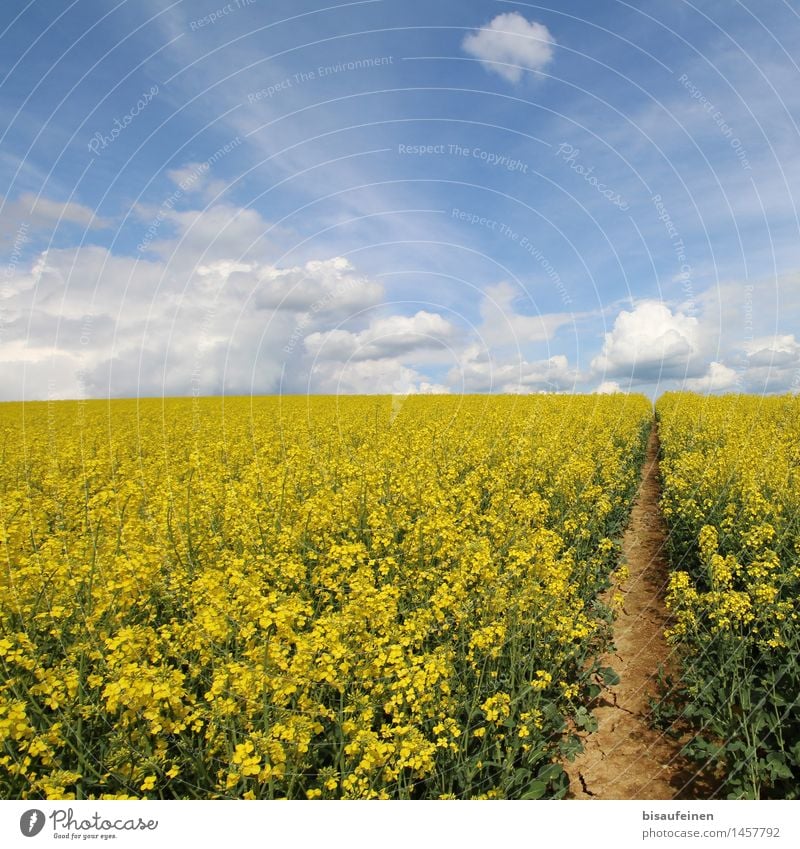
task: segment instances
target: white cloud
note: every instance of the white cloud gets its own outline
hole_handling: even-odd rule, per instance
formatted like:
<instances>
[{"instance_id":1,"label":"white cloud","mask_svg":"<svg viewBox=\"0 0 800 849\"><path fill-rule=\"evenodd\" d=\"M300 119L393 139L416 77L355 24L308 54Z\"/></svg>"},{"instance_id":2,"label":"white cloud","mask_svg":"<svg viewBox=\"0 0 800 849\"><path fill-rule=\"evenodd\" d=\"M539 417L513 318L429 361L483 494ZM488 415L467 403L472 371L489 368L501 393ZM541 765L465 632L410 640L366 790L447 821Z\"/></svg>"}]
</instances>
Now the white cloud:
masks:
<instances>
[{"instance_id":1,"label":"white cloud","mask_svg":"<svg viewBox=\"0 0 800 849\"><path fill-rule=\"evenodd\" d=\"M566 327L587 313L541 313L523 287L502 281L485 289L477 306L476 324L427 307L396 315L381 282L360 272L346 257L335 256L289 265L270 262L272 225L257 212L223 202L202 210L166 211L145 258L115 255L99 245L51 249L9 264L1 294L3 318L0 362L9 376L0 389L0 398L64 397L285 391L410 393L451 391L492 392L594 391L598 393L628 391L631 386L662 381L703 393L736 388L756 392L785 391L800 384L800 343L794 334L775 331L774 314L759 307L768 295L781 303L782 323L790 328L798 309L796 277L781 279L779 290L731 285L697 293L698 317L659 301L643 301L617 314L587 374L547 346ZM67 206L66 213L74 223L88 223L86 208ZM64 205L48 201L41 204L41 215L55 215ZM138 209L145 219L155 211Z\"/></svg>"},{"instance_id":2,"label":"white cloud","mask_svg":"<svg viewBox=\"0 0 800 849\"><path fill-rule=\"evenodd\" d=\"M632 311L620 311L610 332L605 334L604 343L600 352L591 362L593 372L604 377L624 377L636 382L654 382L660 379L691 377L702 375L705 366L699 357L700 347L698 320L679 311L673 313L664 303L653 301L645 301L636 305Z\"/></svg>"},{"instance_id":3,"label":"white cloud","mask_svg":"<svg viewBox=\"0 0 800 849\"><path fill-rule=\"evenodd\" d=\"M504 284L492 288L483 306L483 322L473 331L435 311L420 309L410 315L391 314L382 284L358 272L345 257L333 257L284 268L243 256L254 232L262 230L266 222L222 205L204 212L174 214L175 237L161 239L149 259L113 255L100 245L48 250L15 272L3 292L5 324L0 359L13 373L0 392L3 398L76 397L288 392L407 393L461 391L534 392L573 388L578 377L563 355L540 360L510 357L502 350L516 334L520 342L547 341L566 316L526 316L515 313L516 290ZM210 235L212 228L230 229L222 249L193 252L186 246Z\"/></svg>"},{"instance_id":4,"label":"white cloud","mask_svg":"<svg viewBox=\"0 0 800 849\"><path fill-rule=\"evenodd\" d=\"M316 363L312 370L312 379L308 385L312 391L335 394L350 394L373 393L398 395L421 394L440 394L450 392L447 386L432 383L421 373L404 365L396 359L351 361L344 364L333 361L323 361Z\"/></svg>"},{"instance_id":5,"label":"white cloud","mask_svg":"<svg viewBox=\"0 0 800 849\"><path fill-rule=\"evenodd\" d=\"M18 249L25 245L35 233L46 233L59 224L74 224L90 229L101 229L110 226L108 221L95 215L90 208L75 202L60 202L28 192L11 201L0 196L0 246L13 245Z\"/></svg>"},{"instance_id":6,"label":"white cloud","mask_svg":"<svg viewBox=\"0 0 800 849\"><path fill-rule=\"evenodd\" d=\"M519 82L525 70L542 71L553 59L555 40L545 25L534 21L529 21L517 12L499 14L487 24L464 38L462 46L465 52L481 60L485 68L514 83Z\"/></svg>"},{"instance_id":7,"label":"white cloud","mask_svg":"<svg viewBox=\"0 0 800 849\"><path fill-rule=\"evenodd\" d=\"M115 255L97 245L51 249L16 267L3 290L4 324L0 361L11 368L12 378L4 382L0 395L7 399L19 398L256 393L283 391L412 393L456 390L520 392L552 391L574 386L576 376L563 355L541 360L501 357L496 350L516 334L525 342L547 341L566 316L523 316L515 312L516 289L505 285L495 286L485 300L482 322L474 332L436 312L423 308L410 315L392 314L381 283L358 272L348 259L336 256L289 267L278 266L247 254L250 246L269 226L256 212L220 204L202 211L168 212L163 220L174 232L160 232L147 258ZM493 344L474 342L484 332ZM436 376L450 368L446 380Z\"/></svg>"},{"instance_id":8,"label":"white cloud","mask_svg":"<svg viewBox=\"0 0 800 849\"><path fill-rule=\"evenodd\" d=\"M793 334L769 336L750 340L745 347L748 358L748 364L752 367L770 367L779 369L800 364L800 344Z\"/></svg>"},{"instance_id":9,"label":"white cloud","mask_svg":"<svg viewBox=\"0 0 800 849\"><path fill-rule=\"evenodd\" d=\"M348 316L354 311L379 302L383 295L383 287L378 283L358 274L347 258L336 257L331 259L309 261L305 265L286 268L263 266L235 276L232 282L252 281L254 273L258 281L255 301L260 307L301 312L311 311L317 314Z\"/></svg>"},{"instance_id":10,"label":"white cloud","mask_svg":"<svg viewBox=\"0 0 800 849\"><path fill-rule=\"evenodd\" d=\"M225 206L200 213L175 216L176 238L160 242L158 255L147 259L114 255L99 246L48 250L28 262L20 261L4 282L2 294L3 320L0 361L8 375L0 388L2 399L170 394L291 391L308 380L301 339L306 334L317 332L383 301L383 285L359 274L346 259L336 257L286 269L241 258L255 232L263 232L264 221L249 216L238 229L236 212ZM191 252L186 246L199 236L186 234L197 223L208 238L213 223L223 229L231 224L222 249Z\"/></svg>"},{"instance_id":11,"label":"white cloud","mask_svg":"<svg viewBox=\"0 0 800 849\"><path fill-rule=\"evenodd\" d=\"M178 168L167 170L166 175L179 189L181 194L195 193L214 205L218 205L230 188L229 182L212 176L213 170L209 162L190 162Z\"/></svg>"},{"instance_id":12,"label":"white cloud","mask_svg":"<svg viewBox=\"0 0 800 849\"><path fill-rule=\"evenodd\" d=\"M239 207L228 203L217 203L200 210L177 210L173 208L138 206L135 212L144 225L142 244L149 254L168 260L172 269L179 267L191 273L197 265L210 262L216 259L244 261L262 261L275 253L272 241L280 236L255 209Z\"/></svg>"},{"instance_id":13,"label":"white cloud","mask_svg":"<svg viewBox=\"0 0 800 849\"><path fill-rule=\"evenodd\" d=\"M689 391L705 393L736 389L739 383L739 375L735 370L719 362L713 361L709 365L707 373L699 377L686 379L683 383L682 388Z\"/></svg>"},{"instance_id":14,"label":"white cloud","mask_svg":"<svg viewBox=\"0 0 800 849\"><path fill-rule=\"evenodd\" d=\"M621 385L616 381L608 380L600 383L593 392L595 394L614 394L622 392Z\"/></svg>"},{"instance_id":15,"label":"white cloud","mask_svg":"<svg viewBox=\"0 0 800 849\"><path fill-rule=\"evenodd\" d=\"M575 386L577 374L562 354L545 359L529 361L520 357L511 359L487 345L479 327L480 342L442 315L422 310L411 316L385 316L372 320L364 330L350 331L339 328L310 334L305 341L305 348L315 360L311 372L317 385L324 387L324 391L362 391L395 393L448 391L522 393L564 390ZM442 384L431 380L420 370L422 366L441 366L449 361L451 365Z\"/></svg>"},{"instance_id":16,"label":"white cloud","mask_svg":"<svg viewBox=\"0 0 800 849\"><path fill-rule=\"evenodd\" d=\"M742 378L747 391L756 392L777 392L796 391L800 385L800 344L793 333L758 337L751 340L745 345L744 372Z\"/></svg>"},{"instance_id":17,"label":"white cloud","mask_svg":"<svg viewBox=\"0 0 800 849\"><path fill-rule=\"evenodd\" d=\"M341 361L354 360L380 360L450 347L460 334L458 328L439 314L422 310L411 316L397 315L374 319L367 328L359 332L352 332L340 329L310 334L305 341L306 348L313 356L322 356L329 360Z\"/></svg>"},{"instance_id":18,"label":"white cloud","mask_svg":"<svg viewBox=\"0 0 800 849\"><path fill-rule=\"evenodd\" d=\"M516 309L526 300L531 300L517 287L507 282L502 282L487 288L480 307L482 322L480 328L481 338L489 345L513 345L520 346L536 342L545 342L551 340L560 328L573 322L581 316L574 313L544 313L532 315L520 314Z\"/></svg>"},{"instance_id":19,"label":"white cloud","mask_svg":"<svg viewBox=\"0 0 800 849\"><path fill-rule=\"evenodd\" d=\"M561 354L537 361L530 361L520 358L515 361L497 361L491 353L474 345L465 351L459 364L448 372L448 383L455 390L475 392L524 393L548 391L563 391L574 388L577 378L576 372L570 368L567 358Z\"/></svg>"},{"instance_id":20,"label":"white cloud","mask_svg":"<svg viewBox=\"0 0 800 849\"><path fill-rule=\"evenodd\" d=\"M194 162L190 162L181 167L167 171L167 177L177 186L183 191L188 192L200 190L207 180L210 168L209 163Z\"/></svg>"}]
</instances>

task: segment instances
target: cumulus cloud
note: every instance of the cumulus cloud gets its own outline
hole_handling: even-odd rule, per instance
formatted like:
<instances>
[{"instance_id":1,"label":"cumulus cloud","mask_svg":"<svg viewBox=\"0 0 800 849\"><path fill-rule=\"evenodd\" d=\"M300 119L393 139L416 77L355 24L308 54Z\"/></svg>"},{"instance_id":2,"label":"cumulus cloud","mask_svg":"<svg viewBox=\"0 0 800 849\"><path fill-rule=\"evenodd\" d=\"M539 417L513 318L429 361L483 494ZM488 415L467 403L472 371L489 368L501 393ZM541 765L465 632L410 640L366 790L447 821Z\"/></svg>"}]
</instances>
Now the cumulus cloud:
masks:
<instances>
[{"instance_id":1,"label":"cumulus cloud","mask_svg":"<svg viewBox=\"0 0 800 849\"><path fill-rule=\"evenodd\" d=\"M196 191L201 188L208 178L209 167L207 163L195 162L189 162L183 166L173 169L167 171L167 176L173 183L184 191Z\"/></svg>"},{"instance_id":2,"label":"cumulus cloud","mask_svg":"<svg viewBox=\"0 0 800 849\"><path fill-rule=\"evenodd\" d=\"M2 293L3 319L0 360L7 376L0 387L1 399L232 393L290 391L307 383L301 340L305 334L318 332L383 301L382 285L358 273L346 259L336 257L284 268L255 260L241 261L254 231L262 232L265 222L246 217L241 228L233 220L224 249L195 252L194 258L183 249L198 215L182 214L175 217L177 231L171 243L164 239L158 252L147 258L114 255L100 245L48 250L7 271ZM210 221L223 227L236 214L225 206L208 210L208 219L200 219L200 230L209 234Z\"/></svg>"},{"instance_id":3,"label":"cumulus cloud","mask_svg":"<svg viewBox=\"0 0 800 849\"><path fill-rule=\"evenodd\" d=\"M455 389L471 392L523 393L565 391L575 388L577 373L570 367L566 356L557 355L541 360L530 361L520 358L513 360L499 360L488 350L473 345L465 351L460 363L448 372L448 383Z\"/></svg>"},{"instance_id":4,"label":"cumulus cloud","mask_svg":"<svg viewBox=\"0 0 800 849\"><path fill-rule=\"evenodd\" d=\"M35 233L47 232L59 224L69 224L78 225L88 229L102 229L108 227L109 223L106 219L96 216L93 210L79 203L58 201L29 192L22 194L13 200L0 196L0 248L11 244L19 251Z\"/></svg>"},{"instance_id":5,"label":"cumulus cloud","mask_svg":"<svg viewBox=\"0 0 800 849\"><path fill-rule=\"evenodd\" d=\"M707 373L699 377L684 379L682 389L706 394L716 392L736 389L739 383L739 375L735 370L719 362L713 361L709 364Z\"/></svg>"},{"instance_id":6,"label":"cumulus cloud","mask_svg":"<svg viewBox=\"0 0 800 849\"><path fill-rule=\"evenodd\" d=\"M793 334L762 337L750 341L746 346L749 367L773 367L779 369L800 364L800 345Z\"/></svg>"},{"instance_id":7,"label":"cumulus cloud","mask_svg":"<svg viewBox=\"0 0 800 849\"><path fill-rule=\"evenodd\" d=\"M513 83L519 82L525 71L541 71L553 60L555 40L545 25L534 21L529 21L517 12L499 14L483 27L467 35L462 42L464 52L479 59L487 70L498 74Z\"/></svg>"},{"instance_id":8,"label":"cumulus cloud","mask_svg":"<svg viewBox=\"0 0 800 849\"><path fill-rule=\"evenodd\" d=\"M294 264L276 262L271 224L256 211L218 202L202 210L164 208L145 250L134 256L116 255L98 244L17 252L6 267L0 299L1 314L0 361L7 377L0 386L0 399L24 398L292 392L376 392L403 395L419 392L616 392L655 382L701 392L727 391L778 392L800 387L800 343L794 334L772 333L758 323L746 341L734 339L733 326L741 333L741 313L721 314L729 298L700 298L699 318L659 301L643 301L617 314L587 372L550 347L562 328L587 317L586 313L541 313L522 287L503 281L484 289L472 325L441 310L391 307L382 283L356 268L347 258L335 255ZM63 213L74 224L101 226L86 208L41 199L38 221ZM156 211L137 209L144 221Z\"/></svg>"},{"instance_id":9,"label":"cumulus cloud","mask_svg":"<svg viewBox=\"0 0 800 849\"><path fill-rule=\"evenodd\" d=\"M137 206L136 213L144 228L140 248L146 256L168 260L172 271L180 268L191 273L197 265L217 260L262 261L275 253L274 241L279 235L256 210L219 202L202 209L177 210L167 202L160 207Z\"/></svg>"},{"instance_id":10,"label":"cumulus cloud","mask_svg":"<svg viewBox=\"0 0 800 849\"><path fill-rule=\"evenodd\" d=\"M213 203L218 203L221 197L227 193L230 187L228 182L212 176L213 172L209 161L203 162L190 162L180 167L168 170L166 175L177 187L181 194L188 193L194 193Z\"/></svg>"},{"instance_id":11,"label":"cumulus cloud","mask_svg":"<svg viewBox=\"0 0 800 849\"><path fill-rule=\"evenodd\" d=\"M557 315L525 316L517 313L513 304L520 292L508 284L503 283L490 288L480 307L481 322L472 332L438 313L421 310L410 316L392 315L372 318L367 326L359 330L335 329L310 333L305 339L305 349L315 361L310 373L328 391L374 391L395 393L451 391L513 393L565 391L575 386L579 376L562 354L540 359L526 359L518 354L509 356L508 349L548 340L559 327L572 317ZM443 383L430 379L427 374L431 367L437 371L447 369Z\"/></svg>"},{"instance_id":12,"label":"cumulus cloud","mask_svg":"<svg viewBox=\"0 0 800 849\"><path fill-rule=\"evenodd\" d=\"M320 261L309 261L305 265L285 268L266 266L249 268L234 277L233 283L249 283L255 273L258 283L255 299L257 305L265 308L278 309L346 316L356 310L379 302L383 294L383 288L380 284L357 273L348 259L341 257Z\"/></svg>"},{"instance_id":13,"label":"cumulus cloud","mask_svg":"<svg viewBox=\"0 0 800 849\"><path fill-rule=\"evenodd\" d=\"M92 245L44 250L10 270L2 292L4 321L0 360L9 376L0 389L2 399L292 392L407 393L461 391L531 392L563 390L574 386L577 376L564 355L538 359L507 355L509 338L528 343L548 340L568 316L526 316L516 312L517 289L503 283L486 294L477 328L471 329L434 310L419 309L411 314L394 314L381 283L358 271L347 258L336 256L289 266L271 263L249 249L270 226L257 213L220 203L201 211L165 210L147 251L136 257L113 254L103 246Z\"/></svg>"},{"instance_id":14,"label":"cumulus cloud","mask_svg":"<svg viewBox=\"0 0 800 849\"><path fill-rule=\"evenodd\" d=\"M645 301L636 305L632 311L620 311L610 332L606 333L601 351L591 362L592 370L605 378L623 377L638 383L656 382L660 379L694 377L702 375L706 365L700 359L700 337L698 320L679 311L674 312L665 304L655 301Z\"/></svg>"},{"instance_id":15,"label":"cumulus cloud","mask_svg":"<svg viewBox=\"0 0 800 849\"><path fill-rule=\"evenodd\" d=\"M531 315L521 314L517 309L526 299L524 293L517 287L505 281L486 288L480 308L482 322L480 328L481 338L489 345L523 345L551 340L560 328L574 322L579 316L574 313L542 313Z\"/></svg>"},{"instance_id":16,"label":"cumulus cloud","mask_svg":"<svg viewBox=\"0 0 800 849\"><path fill-rule=\"evenodd\" d=\"M313 356L323 356L329 360L341 361L354 360L379 360L449 347L459 336L458 328L439 314L422 310L411 316L397 315L373 319L367 328L356 333L340 329L310 334L305 341L306 348Z\"/></svg>"},{"instance_id":17,"label":"cumulus cloud","mask_svg":"<svg viewBox=\"0 0 800 849\"><path fill-rule=\"evenodd\" d=\"M746 390L753 392L777 392L796 391L800 385L800 344L793 333L778 335L757 337L746 344L744 362L745 370L742 377Z\"/></svg>"},{"instance_id":18,"label":"cumulus cloud","mask_svg":"<svg viewBox=\"0 0 800 849\"><path fill-rule=\"evenodd\" d=\"M614 394L622 392L621 385L616 381L608 380L602 382L593 390L593 394Z\"/></svg>"},{"instance_id":19,"label":"cumulus cloud","mask_svg":"<svg viewBox=\"0 0 800 849\"><path fill-rule=\"evenodd\" d=\"M426 376L417 370L402 364L396 359L352 361L343 364L335 361L320 361L313 366L308 386L312 391L335 394L354 394L371 393L400 395L419 394L443 394L450 391L447 386L431 382Z\"/></svg>"}]
</instances>

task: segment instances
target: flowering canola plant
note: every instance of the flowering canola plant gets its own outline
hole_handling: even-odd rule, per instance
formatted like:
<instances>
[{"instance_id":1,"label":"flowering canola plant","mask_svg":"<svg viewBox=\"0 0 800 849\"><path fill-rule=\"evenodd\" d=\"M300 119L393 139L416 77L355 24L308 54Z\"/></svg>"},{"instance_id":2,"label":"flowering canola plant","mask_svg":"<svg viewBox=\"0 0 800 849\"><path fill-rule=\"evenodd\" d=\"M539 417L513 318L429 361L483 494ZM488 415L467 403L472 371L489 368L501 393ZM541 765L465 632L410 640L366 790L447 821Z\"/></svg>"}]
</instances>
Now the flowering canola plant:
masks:
<instances>
[{"instance_id":1,"label":"flowering canola plant","mask_svg":"<svg viewBox=\"0 0 800 849\"><path fill-rule=\"evenodd\" d=\"M800 797L800 664L800 614L796 605L800 589L800 398L732 395L712 398L683 393L663 395L656 406L662 445L663 511L669 526L673 569L667 599L675 620L668 634L683 662L680 716L694 731L687 752L717 768L730 798Z\"/></svg>"},{"instance_id":2,"label":"flowering canola plant","mask_svg":"<svg viewBox=\"0 0 800 849\"><path fill-rule=\"evenodd\" d=\"M652 412L645 397L621 396L412 397L395 410L389 397L297 397L4 404L0 408L3 460L0 470L0 795L27 798L534 798L563 795L567 783L559 762L579 747L574 731L604 672L596 660L608 643L608 611L596 600L616 562L618 532L631 505Z\"/></svg>"}]
</instances>

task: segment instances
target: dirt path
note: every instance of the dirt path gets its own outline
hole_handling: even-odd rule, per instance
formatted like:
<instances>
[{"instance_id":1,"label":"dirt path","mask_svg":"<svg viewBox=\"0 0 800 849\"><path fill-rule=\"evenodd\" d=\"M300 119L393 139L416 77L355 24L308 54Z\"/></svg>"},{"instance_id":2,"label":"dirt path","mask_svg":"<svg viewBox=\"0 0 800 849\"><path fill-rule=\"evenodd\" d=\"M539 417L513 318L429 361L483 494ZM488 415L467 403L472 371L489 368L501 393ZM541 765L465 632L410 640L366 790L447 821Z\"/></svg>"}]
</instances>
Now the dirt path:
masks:
<instances>
[{"instance_id":1,"label":"dirt path","mask_svg":"<svg viewBox=\"0 0 800 849\"><path fill-rule=\"evenodd\" d=\"M668 566L663 549L666 538L666 528L658 504L660 489L658 470L658 435L655 423L648 442L641 483L622 543L623 557L628 566L629 576L626 582L611 589L621 591L624 597L623 609L619 611L614 627L615 651L605 656L602 664L612 666L621 680L592 708L599 729L585 738L585 751L565 767L570 777L570 795L574 798L617 799L663 799L692 797L689 787L693 771L679 755L680 743L651 728L650 698L656 694L656 677L660 663L669 668L670 650L663 635L669 621L663 598L668 578Z\"/></svg>"}]
</instances>

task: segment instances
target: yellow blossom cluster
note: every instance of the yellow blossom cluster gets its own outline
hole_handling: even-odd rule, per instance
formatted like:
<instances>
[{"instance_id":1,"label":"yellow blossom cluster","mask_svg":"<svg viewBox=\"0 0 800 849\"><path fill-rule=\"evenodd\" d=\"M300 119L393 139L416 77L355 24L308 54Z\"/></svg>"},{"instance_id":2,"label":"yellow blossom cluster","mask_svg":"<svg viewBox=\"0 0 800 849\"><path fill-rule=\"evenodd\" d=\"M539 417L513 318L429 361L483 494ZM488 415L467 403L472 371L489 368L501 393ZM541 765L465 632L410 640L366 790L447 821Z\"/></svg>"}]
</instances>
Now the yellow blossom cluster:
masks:
<instances>
[{"instance_id":1,"label":"yellow blossom cluster","mask_svg":"<svg viewBox=\"0 0 800 849\"><path fill-rule=\"evenodd\" d=\"M693 750L703 760L721 763L727 771L727 785L731 796L800 796L800 670L796 660L800 645L800 615L797 604L800 577L800 397L762 397L735 395L709 398L682 392L663 395L656 406L662 444L663 510L669 524L671 557L676 570L671 576L667 600L675 619L668 635L683 658L683 680L692 697L684 712L699 732Z\"/></svg>"},{"instance_id":2,"label":"yellow blossom cluster","mask_svg":"<svg viewBox=\"0 0 800 849\"><path fill-rule=\"evenodd\" d=\"M569 718L588 690L608 634L596 600L616 562L617 536L635 490L652 408L644 397L622 396L410 397L400 407L383 397L248 398L6 404L0 407L3 462L0 468L0 795L30 798L483 798L558 795L565 785L554 762L562 756Z\"/></svg>"}]
</instances>

